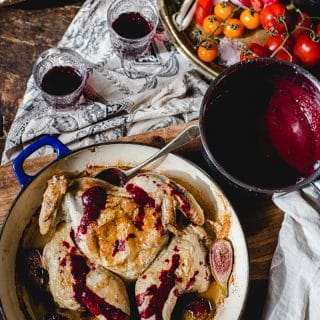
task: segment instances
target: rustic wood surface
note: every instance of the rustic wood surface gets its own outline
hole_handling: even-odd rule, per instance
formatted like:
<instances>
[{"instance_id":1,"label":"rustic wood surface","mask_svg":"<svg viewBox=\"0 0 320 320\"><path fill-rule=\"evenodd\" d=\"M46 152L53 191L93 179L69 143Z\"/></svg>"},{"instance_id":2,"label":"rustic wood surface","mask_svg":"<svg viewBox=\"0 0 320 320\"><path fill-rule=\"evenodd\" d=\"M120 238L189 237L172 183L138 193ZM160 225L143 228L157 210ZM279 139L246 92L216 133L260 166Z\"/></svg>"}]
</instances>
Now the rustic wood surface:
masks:
<instances>
[{"instance_id":1,"label":"rustic wood surface","mask_svg":"<svg viewBox=\"0 0 320 320\"><path fill-rule=\"evenodd\" d=\"M48 0L30 0L21 4L0 9L0 49L1 53L0 58L0 156L2 153L6 136L13 120L24 92L27 80L30 75L33 63L38 55L44 50L56 45L81 5L82 1ZM275 207L269 198L255 196L234 188L216 173L211 171L202 157L200 151L200 144L198 140L179 152L209 172L222 188L232 203L239 217L247 239L250 258L250 288L247 305L242 319L260 319L267 290L267 282L271 260L277 241L278 234L282 220L282 212ZM11 164L0 167L0 222L3 220L20 189L11 168ZM160 147L169 141L181 131L183 127L175 127L168 129L163 129L156 132L125 138L124 141L130 141L152 145ZM52 156L25 161L25 168L28 173L34 173L53 160Z\"/></svg>"},{"instance_id":2,"label":"rustic wood surface","mask_svg":"<svg viewBox=\"0 0 320 320\"><path fill-rule=\"evenodd\" d=\"M79 9L81 5L81 1L37 0L32 0L17 5L0 8L0 73L0 157L3 151L7 133L15 116L20 102L24 93L27 81L31 73L33 63L41 52L56 45L61 38L68 26Z\"/></svg>"}]
</instances>

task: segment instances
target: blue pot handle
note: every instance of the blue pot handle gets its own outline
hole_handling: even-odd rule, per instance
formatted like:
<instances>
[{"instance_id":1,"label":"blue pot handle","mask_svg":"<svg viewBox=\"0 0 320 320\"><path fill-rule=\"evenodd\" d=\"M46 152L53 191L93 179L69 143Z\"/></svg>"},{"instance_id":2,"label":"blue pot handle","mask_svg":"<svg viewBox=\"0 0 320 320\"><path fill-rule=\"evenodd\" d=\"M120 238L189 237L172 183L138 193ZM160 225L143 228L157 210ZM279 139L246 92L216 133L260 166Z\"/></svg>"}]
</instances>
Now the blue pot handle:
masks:
<instances>
[{"instance_id":1,"label":"blue pot handle","mask_svg":"<svg viewBox=\"0 0 320 320\"><path fill-rule=\"evenodd\" d=\"M23 165L24 161L33 153L39 149L44 146L50 146L54 149L57 154L57 160L60 159L69 154L73 152L66 147L63 143L56 138L50 135L47 135L40 138L29 145L14 159L13 164L13 170L21 186L24 187L32 180L33 176L28 175L24 172Z\"/></svg>"}]
</instances>

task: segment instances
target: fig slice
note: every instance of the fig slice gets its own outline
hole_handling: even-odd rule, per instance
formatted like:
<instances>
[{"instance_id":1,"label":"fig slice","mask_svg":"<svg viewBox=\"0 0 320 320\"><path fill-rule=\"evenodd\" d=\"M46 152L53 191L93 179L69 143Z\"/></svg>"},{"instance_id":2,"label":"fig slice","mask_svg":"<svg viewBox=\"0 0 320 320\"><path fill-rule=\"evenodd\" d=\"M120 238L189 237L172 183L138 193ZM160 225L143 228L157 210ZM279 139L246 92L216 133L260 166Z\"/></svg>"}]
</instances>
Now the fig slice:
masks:
<instances>
[{"instance_id":1,"label":"fig slice","mask_svg":"<svg viewBox=\"0 0 320 320\"><path fill-rule=\"evenodd\" d=\"M221 288L224 295L226 298L228 295L228 284L230 276L232 271L233 263L233 249L230 241L223 239L217 239L213 244L210 250L209 256L211 271L214 278L218 284Z\"/></svg>"}]
</instances>

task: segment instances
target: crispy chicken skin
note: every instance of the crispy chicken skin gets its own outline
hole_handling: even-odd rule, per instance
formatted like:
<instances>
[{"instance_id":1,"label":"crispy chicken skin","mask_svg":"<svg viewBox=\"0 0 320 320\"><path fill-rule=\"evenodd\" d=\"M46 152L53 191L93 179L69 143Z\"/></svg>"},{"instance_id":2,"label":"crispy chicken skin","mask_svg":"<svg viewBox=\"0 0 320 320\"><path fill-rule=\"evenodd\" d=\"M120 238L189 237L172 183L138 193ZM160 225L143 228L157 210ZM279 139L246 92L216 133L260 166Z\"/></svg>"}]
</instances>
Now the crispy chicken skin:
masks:
<instances>
[{"instance_id":1,"label":"crispy chicken skin","mask_svg":"<svg viewBox=\"0 0 320 320\"><path fill-rule=\"evenodd\" d=\"M55 222L60 205L63 197L67 191L68 185L68 181L64 175L59 176L53 176L48 182L47 188L44 194L40 213L39 220L40 233L43 235L47 234L53 226Z\"/></svg>"},{"instance_id":2,"label":"crispy chicken skin","mask_svg":"<svg viewBox=\"0 0 320 320\"><path fill-rule=\"evenodd\" d=\"M70 234L72 234L71 227L66 223L62 223L58 228L52 240L47 243L44 249L42 259L44 268L49 272L49 285L52 296L59 307L74 310L89 309L91 312L92 306L97 299L101 299L102 303L105 303L117 309L120 309L124 314L129 315L130 311L128 296L124 282L118 277L102 267L91 265L75 246ZM98 319L111 320L112 318L99 313L99 309L95 315ZM88 300L81 300L81 296L87 296ZM128 315L122 319L129 319ZM83 263L86 265L82 271ZM89 301L92 296L94 301Z\"/></svg>"},{"instance_id":3,"label":"crispy chicken skin","mask_svg":"<svg viewBox=\"0 0 320 320\"><path fill-rule=\"evenodd\" d=\"M83 207L83 194L91 188L97 186L96 179L84 178L77 181L77 187L66 194L62 204L64 213L70 217L71 223L73 228L76 232L76 240L77 244L81 250L89 259L116 273L124 278L128 280L135 280L139 275L155 258L161 249L168 241L168 236L161 222L161 210L157 210L156 205L140 205L135 202L123 188L114 188L111 190L107 190L106 202L97 219L89 224L84 233L81 227L81 223L85 210Z\"/></svg>"},{"instance_id":4,"label":"crispy chicken skin","mask_svg":"<svg viewBox=\"0 0 320 320\"><path fill-rule=\"evenodd\" d=\"M165 320L170 320L172 312L176 303L177 299L181 294L189 292L203 292L207 291L210 284L210 272L206 260L206 251L199 238L199 234L204 233L204 230L200 227L188 226L181 237L174 236L167 249L164 249L157 258L146 271L139 276L135 286L136 302L139 311L140 319ZM198 233L197 228L202 230Z\"/></svg>"}]
</instances>

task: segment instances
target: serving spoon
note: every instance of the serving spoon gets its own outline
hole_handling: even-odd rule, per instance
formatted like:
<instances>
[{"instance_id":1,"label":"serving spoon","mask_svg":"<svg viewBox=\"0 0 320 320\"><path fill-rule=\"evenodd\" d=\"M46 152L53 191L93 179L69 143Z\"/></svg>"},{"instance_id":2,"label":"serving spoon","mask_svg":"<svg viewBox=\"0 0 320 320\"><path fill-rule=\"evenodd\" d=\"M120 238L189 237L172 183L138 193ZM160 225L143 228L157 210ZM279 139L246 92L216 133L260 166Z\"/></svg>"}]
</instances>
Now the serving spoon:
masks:
<instances>
[{"instance_id":1,"label":"serving spoon","mask_svg":"<svg viewBox=\"0 0 320 320\"><path fill-rule=\"evenodd\" d=\"M127 170L123 170L115 167L108 168L101 171L94 176L96 178L101 179L110 183L117 186L124 186L129 179L131 177L137 173L140 169L159 158L181 147L191 141L195 139L200 135L199 131L199 127L196 125L192 125L184 130L175 138L164 147L141 163L136 166L132 168Z\"/></svg>"}]
</instances>

